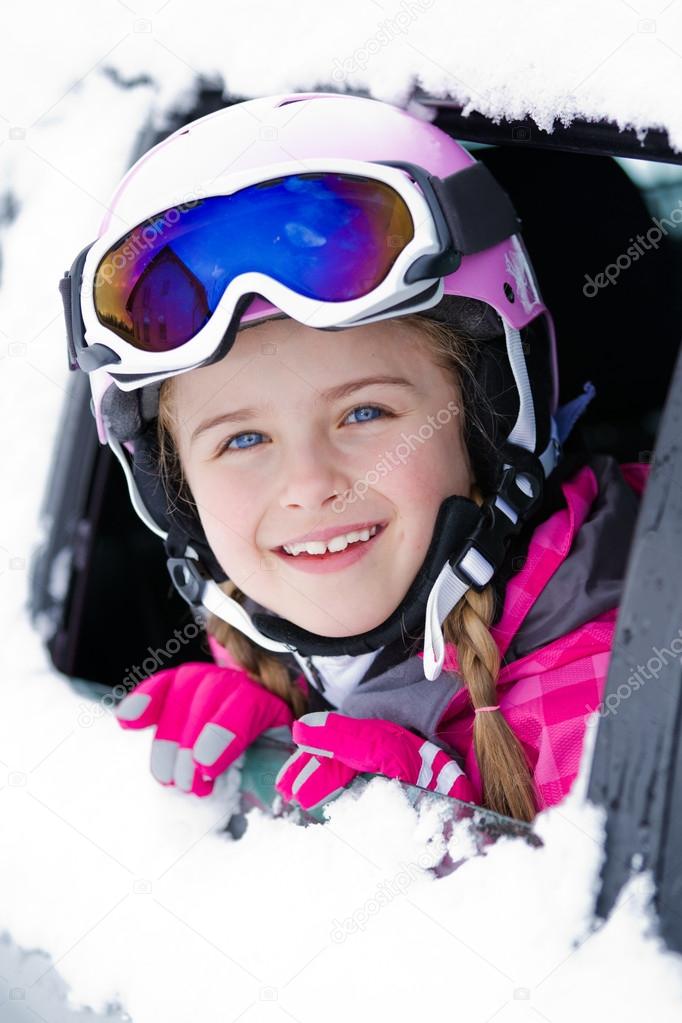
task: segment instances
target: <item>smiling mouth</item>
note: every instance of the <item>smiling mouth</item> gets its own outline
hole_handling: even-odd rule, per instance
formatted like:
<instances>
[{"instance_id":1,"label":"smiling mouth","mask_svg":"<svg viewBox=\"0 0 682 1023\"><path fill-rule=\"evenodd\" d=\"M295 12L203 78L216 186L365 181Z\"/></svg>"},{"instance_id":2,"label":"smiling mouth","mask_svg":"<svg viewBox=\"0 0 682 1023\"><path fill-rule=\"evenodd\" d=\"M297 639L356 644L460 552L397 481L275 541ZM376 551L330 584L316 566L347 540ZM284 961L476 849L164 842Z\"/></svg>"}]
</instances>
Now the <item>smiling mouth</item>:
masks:
<instances>
[{"instance_id":1,"label":"smiling mouth","mask_svg":"<svg viewBox=\"0 0 682 1023\"><path fill-rule=\"evenodd\" d=\"M298 554L292 554L285 550L283 546L276 548L277 553L291 559L297 559L312 560L324 562L342 555L350 550L360 546L366 547L372 545L375 540L385 530L385 524L377 523L371 528L375 530L374 534L370 536L368 540L356 540L349 543L340 551L327 551L322 554L311 554L304 550Z\"/></svg>"}]
</instances>

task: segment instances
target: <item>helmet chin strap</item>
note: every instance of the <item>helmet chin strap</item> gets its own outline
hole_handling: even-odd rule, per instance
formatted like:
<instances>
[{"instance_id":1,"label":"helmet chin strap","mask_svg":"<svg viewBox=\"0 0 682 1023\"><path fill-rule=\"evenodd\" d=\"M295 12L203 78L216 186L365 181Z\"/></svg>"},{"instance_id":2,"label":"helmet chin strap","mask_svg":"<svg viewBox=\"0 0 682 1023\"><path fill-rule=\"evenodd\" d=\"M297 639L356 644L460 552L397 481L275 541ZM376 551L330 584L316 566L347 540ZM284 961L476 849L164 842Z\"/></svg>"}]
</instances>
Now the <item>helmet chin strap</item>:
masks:
<instances>
[{"instance_id":1,"label":"helmet chin strap","mask_svg":"<svg viewBox=\"0 0 682 1023\"><path fill-rule=\"evenodd\" d=\"M479 591L490 582L497 568L476 547L472 547L458 564L459 574L449 561L445 564L428 598L426 613L424 647L424 669L426 677L431 680L437 679L441 673L445 652L442 624L473 583ZM520 400L517 419L507 441L533 454L536 446L536 426L532 395L520 332L503 320L507 352ZM560 449L556 424L552 417L550 443L539 459L546 479L557 463ZM494 500L495 506L513 527L518 524L518 511L498 492ZM523 473L516 476L516 485L527 496L532 496L532 483ZM514 466L503 461L503 471L508 472ZM462 574L469 576L471 582L467 583Z\"/></svg>"},{"instance_id":2,"label":"helmet chin strap","mask_svg":"<svg viewBox=\"0 0 682 1023\"><path fill-rule=\"evenodd\" d=\"M133 507L144 523L165 541L168 569L175 588L193 608L203 608L244 634L254 643L271 652L335 656L342 654L354 656L376 650L424 624L424 669L427 679L438 679L444 662L443 622L471 586L480 592L491 580L504 559L510 537L520 531L525 520L541 501L544 480L558 462L560 447L554 418L550 443L540 456L535 456L536 428L532 394L519 331L503 322L508 356L520 398L517 420L500 452L502 472L495 493L480 508L470 499L453 495L441 503L428 553L408 593L394 613L379 626L356 636L330 638L311 633L276 615L255 613L252 617L211 578L184 530L173 522L168 532L162 530L149 512L140 493L129 461L119 441L107 430L109 443L124 471Z\"/></svg>"}]
</instances>

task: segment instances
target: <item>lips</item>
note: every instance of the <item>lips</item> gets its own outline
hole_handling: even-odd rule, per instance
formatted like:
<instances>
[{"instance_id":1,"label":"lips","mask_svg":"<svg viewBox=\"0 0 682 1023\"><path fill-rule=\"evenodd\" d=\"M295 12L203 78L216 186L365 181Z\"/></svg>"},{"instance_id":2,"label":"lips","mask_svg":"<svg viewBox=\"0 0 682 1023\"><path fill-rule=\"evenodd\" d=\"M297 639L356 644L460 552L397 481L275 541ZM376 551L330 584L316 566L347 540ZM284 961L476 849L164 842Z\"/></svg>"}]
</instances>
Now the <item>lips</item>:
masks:
<instances>
[{"instance_id":1,"label":"lips","mask_svg":"<svg viewBox=\"0 0 682 1023\"><path fill-rule=\"evenodd\" d=\"M346 552L352 548L359 547L365 547L371 544L381 533L384 527L381 524L377 523L365 528L372 528L376 524L376 532L365 541L361 540L353 541L340 551L327 551L323 554L308 554L305 550L296 555L291 554L282 547L277 548L277 552L291 559L312 559L320 561L334 558ZM342 535L335 532L332 536ZM347 532L354 531L349 529Z\"/></svg>"},{"instance_id":2,"label":"lips","mask_svg":"<svg viewBox=\"0 0 682 1023\"><path fill-rule=\"evenodd\" d=\"M381 538L386 529L377 522L377 529L374 535L366 541L359 541L348 544L344 550L337 552L328 552L322 555L311 555L303 552L298 555L290 555L282 548L275 551L276 556L281 558L291 570L297 570L307 573L317 574L336 573L346 570L360 561L367 557L376 544L381 542Z\"/></svg>"},{"instance_id":3,"label":"lips","mask_svg":"<svg viewBox=\"0 0 682 1023\"><path fill-rule=\"evenodd\" d=\"M385 526L387 522L379 521L372 521L346 525L329 527L315 531L302 537L287 540L284 543L288 546L300 543L319 541L328 541L334 537L352 532L357 532L377 526L377 535ZM272 549L278 552L284 551L284 544L282 544ZM317 555L318 558L323 555Z\"/></svg>"}]
</instances>

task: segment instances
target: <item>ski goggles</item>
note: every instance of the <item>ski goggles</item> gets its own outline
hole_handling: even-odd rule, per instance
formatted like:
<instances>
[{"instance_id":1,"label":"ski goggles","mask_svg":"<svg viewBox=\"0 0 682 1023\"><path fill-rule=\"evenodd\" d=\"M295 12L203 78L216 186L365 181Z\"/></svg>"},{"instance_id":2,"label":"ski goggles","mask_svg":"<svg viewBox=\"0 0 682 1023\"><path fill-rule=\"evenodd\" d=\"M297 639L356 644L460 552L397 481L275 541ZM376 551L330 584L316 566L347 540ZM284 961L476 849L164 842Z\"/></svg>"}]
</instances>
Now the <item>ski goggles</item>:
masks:
<instances>
[{"instance_id":1,"label":"ski goggles","mask_svg":"<svg viewBox=\"0 0 682 1023\"><path fill-rule=\"evenodd\" d=\"M67 324L70 368L91 372L104 367L124 391L222 358L233 344L242 317L255 297L264 298L286 315L317 329L339 329L426 309L441 301L444 277L457 269L463 255L481 251L521 230L511 202L484 165L476 162L442 180L412 163L319 159L306 161L259 168L230 179L230 188L218 187L189 201L153 213L131 229L108 231L80 253L60 283Z\"/></svg>"}]
</instances>

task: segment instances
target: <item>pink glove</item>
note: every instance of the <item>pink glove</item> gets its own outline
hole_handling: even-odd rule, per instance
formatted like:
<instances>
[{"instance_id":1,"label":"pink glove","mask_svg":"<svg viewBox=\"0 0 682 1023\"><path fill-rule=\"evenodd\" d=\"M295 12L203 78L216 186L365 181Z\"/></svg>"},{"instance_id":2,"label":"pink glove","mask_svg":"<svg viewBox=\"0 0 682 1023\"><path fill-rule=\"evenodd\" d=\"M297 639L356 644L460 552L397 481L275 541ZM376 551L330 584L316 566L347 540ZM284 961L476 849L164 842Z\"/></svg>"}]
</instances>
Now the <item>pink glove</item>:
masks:
<instances>
[{"instance_id":1,"label":"pink glove","mask_svg":"<svg viewBox=\"0 0 682 1023\"><path fill-rule=\"evenodd\" d=\"M203 797L212 791L215 779L264 731L271 728L291 725L294 715L286 702L251 679L241 670L220 667L206 662L190 662L179 667L160 671L139 684L116 708L115 714L122 727L137 729L157 725L151 751L151 773L160 782Z\"/></svg>"},{"instance_id":2,"label":"pink glove","mask_svg":"<svg viewBox=\"0 0 682 1023\"><path fill-rule=\"evenodd\" d=\"M359 773L367 772L384 775L468 802L475 802L474 789L456 762L437 745L388 720L380 719L360 719L329 711L307 713L293 723L292 737L301 748L287 760L278 774L275 786L287 801L297 800L304 809L312 809L336 795Z\"/></svg>"}]
</instances>

